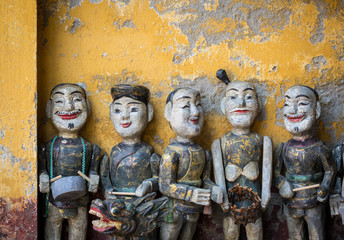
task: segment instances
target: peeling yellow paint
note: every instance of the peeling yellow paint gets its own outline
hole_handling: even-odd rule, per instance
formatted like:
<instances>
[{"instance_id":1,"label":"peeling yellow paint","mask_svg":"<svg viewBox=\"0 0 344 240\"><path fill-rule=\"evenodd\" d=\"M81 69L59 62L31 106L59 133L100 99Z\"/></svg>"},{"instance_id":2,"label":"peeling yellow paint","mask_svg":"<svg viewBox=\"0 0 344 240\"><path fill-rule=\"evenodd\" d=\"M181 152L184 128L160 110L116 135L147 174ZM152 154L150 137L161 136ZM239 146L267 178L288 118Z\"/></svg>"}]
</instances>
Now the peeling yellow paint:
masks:
<instances>
[{"instance_id":1,"label":"peeling yellow paint","mask_svg":"<svg viewBox=\"0 0 344 240\"><path fill-rule=\"evenodd\" d=\"M9 204L14 198L24 198L36 201L37 190L36 185L37 180L36 175L36 64L36 1L32 0L18 2L18 1L11 0L9 1L1 1L0 6L0 30L1 34L0 39L0 101L2 104L0 111L0 123L1 129L6 129L1 133L0 144L0 162L1 166L0 187L0 198L8 199Z\"/></svg>"},{"instance_id":2,"label":"peeling yellow paint","mask_svg":"<svg viewBox=\"0 0 344 240\"><path fill-rule=\"evenodd\" d=\"M219 1L218 0L214 0L212 1L210 2L212 3L205 3L204 6L207 11L215 11L216 9L219 5Z\"/></svg>"}]
</instances>

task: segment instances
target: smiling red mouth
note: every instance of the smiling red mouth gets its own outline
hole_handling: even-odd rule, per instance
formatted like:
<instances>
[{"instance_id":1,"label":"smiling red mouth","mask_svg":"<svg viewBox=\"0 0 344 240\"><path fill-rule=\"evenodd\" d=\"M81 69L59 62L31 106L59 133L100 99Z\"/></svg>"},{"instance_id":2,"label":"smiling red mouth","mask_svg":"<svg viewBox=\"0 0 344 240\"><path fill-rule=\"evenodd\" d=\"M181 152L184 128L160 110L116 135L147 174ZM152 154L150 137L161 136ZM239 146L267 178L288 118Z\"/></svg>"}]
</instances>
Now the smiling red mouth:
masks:
<instances>
[{"instance_id":1,"label":"smiling red mouth","mask_svg":"<svg viewBox=\"0 0 344 240\"><path fill-rule=\"evenodd\" d=\"M74 110L72 111L56 111L55 114L56 114L64 120L69 120L77 118L82 112L81 110Z\"/></svg>"},{"instance_id":2,"label":"smiling red mouth","mask_svg":"<svg viewBox=\"0 0 344 240\"><path fill-rule=\"evenodd\" d=\"M191 123L196 125L197 123L198 125L199 119L197 118L189 118L189 120Z\"/></svg>"},{"instance_id":3,"label":"smiling red mouth","mask_svg":"<svg viewBox=\"0 0 344 240\"><path fill-rule=\"evenodd\" d=\"M299 122L303 119L304 115L300 115L302 116L298 116L292 117L294 116L289 116L287 117L289 121L294 122Z\"/></svg>"},{"instance_id":4,"label":"smiling red mouth","mask_svg":"<svg viewBox=\"0 0 344 240\"><path fill-rule=\"evenodd\" d=\"M243 113L247 113L251 111L248 110L236 110L232 112L236 113L240 113L239 114Z\"/></svg>"},{"instance_id":5,"label":"smiling red mouth","mask_svg":"<svg viewBox=\"0 0 344 240\"><path fill-rule=\"evenodd\" d=\"M67 120L74 119L78 117L79 113L75 113L73 114L59 114L57 115L63 119L63 120Z\"/></svg>"},{"instance_id":6,"label":"smiling red mouth","mask_svg":"<svg viewBox=\"0 0 344 240\"><path fill-rule=\"evenodd\" d=\"M121 124L123 128L127 128L133 123L130 122L128 123L121 123Z\"/></svg>"}]
</instances>

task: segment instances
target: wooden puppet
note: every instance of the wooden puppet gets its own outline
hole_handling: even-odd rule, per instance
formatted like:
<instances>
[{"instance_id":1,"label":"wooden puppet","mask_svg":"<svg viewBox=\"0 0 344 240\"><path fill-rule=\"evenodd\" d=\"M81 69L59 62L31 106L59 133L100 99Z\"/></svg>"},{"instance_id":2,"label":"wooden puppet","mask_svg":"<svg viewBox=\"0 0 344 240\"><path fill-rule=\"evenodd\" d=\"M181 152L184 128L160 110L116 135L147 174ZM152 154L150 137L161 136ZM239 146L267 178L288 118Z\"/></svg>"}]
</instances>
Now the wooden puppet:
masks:
<instances>
[{"instance_id":1,"label":"wooden puppet","mask_svg":"<svg viewBox=\"0 0 344 240\"><path fill-rule=\"evenodd\" d=\"M150 239L156 239L155 233L156 223L155 219L159 218L159 210L164 203L164 199L156 200L152 201L158 188L158 175L160 156L154 153L153 148L141 139L143 132L153 117L153 107L150 101L150 93L148 88L138 85L116 85L111 91L113 101L110 105L110 117L117 133L122 137L122 141L112 148L110 159L105 156L102 161L101 166L101 180L102 190L106 200L100 204L99 200L92 204L90 213L95 214L105 212L102 206L107 205L106 211L112 210L108 215L107 219L112 221L104 221L104 213L101 220L93 223L93 228L100 232L112 235L110 239L133 239L137 240ZM129 218L135 213L143 209L142 204L148 202L153 206L152 212L147 210L144 215L137 215L133 218ZM127 209L129 205L133 209ZM130 230L128 226L133 226ZM135 224L131 223L133 220Z\"/></svg>"},{"instance_id":2,"label":"wooden puppet","mask_svg":"<svg viewBox=\"0 0 344 240\"><path fill-rule=\"evenodd\" d=\"M194 141L194 137L199 136L204 120L204 112L201 103L201 97L199 92L189 88L180 88L170 93L167 99L165 109L165 117L176 136L165 149L160 166L159 183L159 188L161 193L169 198L167 205L167 213L164 217L165 222L162 225L160 231L160 240L174 240L178 239L191 240L196 229L198 218L203 210L203 206L209 206L211 199L219 203L222 202L223 195L222 190L210 181L211 165L211 155Z\"/></svg>"},{"instance_id":3,"label":"wooden puppet","mask_svg":"<svg viewBox=\"0 0 344 240\"><path fill-rule=\"evenodd\" d=\"M225 239L239 239L240 231L240 225L244 225L246 230L247 239L251 240L255 239L259 240L263 240L263 230L261 214L261 206L264 210L269 202L271 195L270 189L272 178L272 143L270 138L266 136L263 138L257 133L253 132L251 129L253 123L260 110L261 106L254 86L248 82L240 81L230 82L224 70L217 70L217 77L226 84L225 95L221 103L221 109L232 126L232 130L225 134L219 139L215 140L212 145L212 150L214 166L214 173L216 182L226 192L224 201L221 205L224 212L223 225ZM262 176L262 187L259 181Z\"/></svg>"},{"instance_id":4,"label":"wooden puppet","mask_svg":"<svg viewBox=\"0 0 344 240\"><path fill-rule=\"evenodd\" d=\"M99 180L98 172L100 152L100 148L95 144L93 146L79 135L79 132L85 123L90 113L90 104L86 96L85 90L76 84L59 84L51 90L50 98L46 106L46 115L51 119L53 124L58 131L58 135L51 140L44 144L40 152L39 177L39 182L40 192L47 193L47 218L45 224L45 239L61 239L61 232L63 219L67 219L69 224L69 239L81 240L86 239L88 195L86 189L85 180L79 174L88 180L88 192L97 192ZM63 177L50 184L55 178Z\"/></svg>"},{"instance_id":5,"label":"wooden puppet","mask_svg":"<svg viewBox=\"0 0 344 240\"><path fill-rule=\"evenodd\" d=\"M330 196L329 202L331 214L332 217L340 215L342 219L342 223L344 224L344 195L343 182L341 181L344 181L343 176L344 151L344 144L340 143L335 146L332 152L333 152L333 156L337 166L337 173L335 183Z\"/></svg>"},{"instance_id":6,"label":"wooden puppet","mask_svg":"<svg viewBox=\"0 0 344 240\"><path fill-rule=\"evenodd\" d=\"M307 223L309 239L324 239L324 231L325 215L324 211L325 203L328 198L330 189L335 177L336 167L330 152L320 139L315 137L314 130L316 122L320 115L321 109L317 92L313 89L307 86L297 85L288 89L285 95L285 101L283 109L283 115L285 127L289 132L293 134L293 138L280 145L277 151L278 155L276 161L274 175L275 186L279 188L279 193L284 199L283 208L287 221L288 227L289 239L305 239L304 230L305 222ZM281 171L284 166L286 170L285 176L281 174Z\"/></svg>"}]
</instances>

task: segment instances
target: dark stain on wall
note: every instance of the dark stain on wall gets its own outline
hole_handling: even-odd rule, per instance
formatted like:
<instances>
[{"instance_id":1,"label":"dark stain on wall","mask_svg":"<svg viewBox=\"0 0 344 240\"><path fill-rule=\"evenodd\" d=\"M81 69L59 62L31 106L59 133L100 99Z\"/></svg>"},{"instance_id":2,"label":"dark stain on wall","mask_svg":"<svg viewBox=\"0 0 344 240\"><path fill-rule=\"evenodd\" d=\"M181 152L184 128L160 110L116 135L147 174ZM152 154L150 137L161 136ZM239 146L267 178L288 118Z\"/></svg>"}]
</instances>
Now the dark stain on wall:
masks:
<instances>
[{"instance_id":1,"label":"dark stain on wall","mask_svg":"<svg viewBox=\"0 0 344 240\"><path fill-rule=\"evenodd\" d=\"M0 198L0 239L9 239L32 240L37 239L37 202L34 200L21 198L17 199L8 199ZM11 206L19 206L15 208Z\"/></svg>"}]
</instances>

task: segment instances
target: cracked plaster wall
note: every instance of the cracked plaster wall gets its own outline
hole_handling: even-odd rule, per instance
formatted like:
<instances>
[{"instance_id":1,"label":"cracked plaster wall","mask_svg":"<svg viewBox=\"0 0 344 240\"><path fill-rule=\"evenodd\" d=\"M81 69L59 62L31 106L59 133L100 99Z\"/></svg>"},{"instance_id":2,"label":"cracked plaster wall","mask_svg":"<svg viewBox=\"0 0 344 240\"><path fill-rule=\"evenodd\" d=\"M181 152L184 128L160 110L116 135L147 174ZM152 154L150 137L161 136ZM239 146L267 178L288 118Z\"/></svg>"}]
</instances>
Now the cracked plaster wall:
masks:
<instances>
[{"instance_id":1,"label":"cracked plaster wall","mask_svg":"<svg viewBox=\"0 0 344 240\"><path fill-rule=\"evenodd\" d=\"M276 146L280 142L288 140L291 136L284 128L280 109L283 104L283 95L288 88L295 84L309 85L319 91L323 108L322 114L319 124L319 136L330 146L344 140L344 95L342 91L344 87L344 0L283 0L279 1L227 0L163 0L38 0L38 96L39 140L44 143L57 133L44 115L44 107L52 87L61 82L71 82L84 84L92 106L92 114L81 135L89 140L97 143L107 152L120 141L109 118L108 107L111 101L110 88L116 83L129 83L142 84L150 88L155 112L154 120L149 125L143 139L153 146L158 153L162 153L173 134L163 117L164 102L168 93L177 87L187 86L200 90L207 115L202 136L198 138L199 143L209 149L213 140L230 130L230 125L220 111L220 101L225 86L215 78L215 72L220 68L225 68L232 79L252 81L256 86L264 107L253 128L262 135L269 135ZM286 239L286 226L279 205L278 194L275 194L273 204L266 214L265 221L270 227L266 227L267 239ZM203 217L199 226L210 226L205 228L199 227L196 236L206 236L210 239L221 239L221 235L214 237L221 232L220 220ZM340 226L337 221L332 221L330 234L339 234ZM0 131L0 136L8 130Z\"/></svg>"},{"instance_id":2,"label":"cracked plaster wall","mask_svg":"<svg viewBox=\"0 0 344 240\"><path fill-rule=\"evenodd\" d=\"M0 112L0 167L1 171L0 178L0 239L37 239L37 175L36 153L37 138L36 134L37 92L36 85L37 81L36 68L37 24L36 4L35 0L18 1L11 0L0 2L0 98L1 105Z\"/></svg>"}]
</instances>

